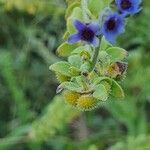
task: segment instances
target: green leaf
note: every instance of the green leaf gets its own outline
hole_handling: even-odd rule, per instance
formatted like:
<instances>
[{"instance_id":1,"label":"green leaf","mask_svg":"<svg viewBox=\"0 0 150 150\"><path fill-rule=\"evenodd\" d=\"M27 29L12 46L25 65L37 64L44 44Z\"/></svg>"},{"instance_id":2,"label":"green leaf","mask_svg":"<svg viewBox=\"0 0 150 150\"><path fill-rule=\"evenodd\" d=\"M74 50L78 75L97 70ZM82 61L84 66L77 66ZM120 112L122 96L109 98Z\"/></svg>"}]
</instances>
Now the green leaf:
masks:
<instances>
[{"instance_id":1,"label":"green leaf","mask_svg":"<svg viewBox=\"0 0 150 150\"><path fill-rule=\"evenodd\" d=\"M71 76L79 76L80 74L80 70L77 68L73 66L69 68L69 73L70 71Z\"/></svg>"},{"instance_id":2,"label":"green leaf","mask_svg":"<svg viewBox=\"0 0 150 150\"><path fill-rule=\"evenodd\" d=\"M93 96L97 99L104 101L106 101L108 97L108 93L110 92L108 92L103 84L100 84L96 86L95 91L93 94Z\"/></svg>"},{"instance_id":3,"label":"green leaf","mask_svg":"<svg viewBox=\"0 0 150 150\"><path fill-rule=\"evenodd\" d=\"M79 55L73 55L68 58L68 62L73 66L79 68L80 68L80 67L82 63L81 59Z\"/></svg>"},{"instance_id":4,"label":"green leaf","mask_svg":"<svg viewBox=\"0 0 150 150\"><path fill-rule=\"evenodd\" d=\"M87 46L80 46L73 50L72 53L73 54L77 54L82 55L83 53L87 53L88 56L91 56L92 54L91 46L90 48L89 45L85 45Z\"/></svg>"},{"instance_id":5,"label":"green leaf","mask_svg":"<svg viewBox=\"0 0 150 150\"><path fill-rule=\"evenodd\" d=\"M111 61L110 55L105 51L100 51L99 54L99 60L101 61L101 65L103 65L103 67L106 66L110 65Z\"/></svg>"},{"instance_id":6,"label":"green leaf","mask_svg":"<svg viewBox=\"0 0 150 150\"><path fill-rule=\"evenodd\" d=\"M80 6L80 2L78 1L74 1L76 2L72 2L68 7L66 11L65 17L66 19L71 15L73 10L75 7L79 7Z\"/></svg>"},{"instance_id":7,"label":"green leaf","mask_svg":"<svg viewBox=\"0 0 150 150\"><path fill-rule=\"evenodd\" d=\"M66 41L67 41L68 38L70 34L68 31L66 31L63 36L63 40Z\"/></svg>"},{"instance_id":8,"label":"green leaf","mask_svg":"<svg viewBox=\"0 0 150 150\"><path fill-rule=\"evenodd\" d=\"M98 77L94 79L93 84L95 85L99 84L103 81L105 81L111 84L112 83L112 79L108 77Z\"/></svg>"},{"instance_id":9,"label":"green leaf","mask_svg":"<svg viewBox=\"0 0 150 150\"><path fill-rule=\"evenodd\" d=\"M108 6L109 2L109 0L89 0L88 6L90 11L91 11L91 13L95 15L97 17L103 9L104 7Z\"/></svg>"},{"instance_id":10,"label":"green leaf","mask_svg":"<svg viewBox=\"0 0 150 150\"><path fill-rule=\"evenodd\" d=\"M100 51L104 51L108 48L113 46L106 40L104 36L103 36L101 40L100 49Z\"/></svg>"},{"instance_id":11,"label":"green leaf","mask_svg":"<svg viewBox=\"0 0 150 150\"><path fill-rule=\"evenodd\" d=\"M112 80L111 94L113 96L117 98L124 98L124 92L121 86L114 80Z\"/></svg>"},{"instance_id":12,"label":"green leaf","mask_svg":"<svg viewBox=\"0 0 150 150\"><path fill-rule=\"evenodd\" d=\"M68 90L74 91L77 92L81 92L82 91L82 87L78 84L73 82L63 82L61 85L62 87Z\"/></svg>"},{"instance_id":13,"label":"green leaf","mask_svg":"<svg viewBox=\"0 0 150 150\"><path fill-rule=\"evenodd\" d=\"M86 63L82 64L80 68L81 72L85 73L89 72L90 68L91 70L91 66L90 62L84 62Z\"/></svg>"},{"instance_id":14,"label":"green leaf","mask_svg":"<svg viewBox=\"0 0 150 150\"><path fill-rule=\"evenodd\" d=\"M69 63L64 61L59 61L61 62L58 62L50 66L49 69L56 72L57 73L59 73L66 76L70 76L69 68L71 67Z\"/></svg>"},{"instance_id":15,"label":"green leaf","mask_svg":"<svg viewBox=\"0 0 150 150\"><path fill-rule=\"evenodd\" d=\"M73 22L75 19L82 20L83 20L83 13L81 8L79 7L75 7L73 10L72 14L71 15L67 20L67 29L70 34L72 34L76 32L76 30L74 26L73 27Z\"/></svg>"},{"instance_id":16,"label":"green leaf","mask_svg":"<svg viewBox=\"0 0 150 150\"><path fill-rule=\"evenodd\" d=\"M121 48L117 47L111 47L107 49L106 51L110 56L111 58L111 62L115 62L120 61L126 58L128 54L127 51Z\"/></svg>"},{"instance_id":17,"label":"green leaf","mask_svg":"<svg viewBox=\"0 0 150 150\"><path fill-rule=\"evenodd\" d=\"M83 80L82 76L77 76L79 77L75 77L75 81L79 86L83 87Z\"/></svg>"},{"instance_id":18,"label":"green leaf","mask_svg":"<svg viewBox=\"0 0 150 150\"><path fill-rule=\"evenodd\" d=\"M58 47L57 52L59 56L66 57L70 55L73 50L77 47L77 44L71 44L71 45L66 42L64 43L63 43Z\"/></svg>"},{"instance_id":19,"label":"green leaf","mask_svg":"<svg viewBox=\"0 0 150 150\"><path fill-rule=\"evenodd\" d=\"M69 6L73 4L75 2L81 3L79 2L82 0L66 0L66 2L68 5Z\"/></svg>"},{"instance_id":20,"label":"green leaf","mask_svg":"<svg viewBox=\"0 0 150 150\"><path fill-rule=\"evenodd\" d=\"M79 54L83 51L86 50L86 46L82 46L78 47L72 51L72 54Z\"/></svg>"}]
</instances>

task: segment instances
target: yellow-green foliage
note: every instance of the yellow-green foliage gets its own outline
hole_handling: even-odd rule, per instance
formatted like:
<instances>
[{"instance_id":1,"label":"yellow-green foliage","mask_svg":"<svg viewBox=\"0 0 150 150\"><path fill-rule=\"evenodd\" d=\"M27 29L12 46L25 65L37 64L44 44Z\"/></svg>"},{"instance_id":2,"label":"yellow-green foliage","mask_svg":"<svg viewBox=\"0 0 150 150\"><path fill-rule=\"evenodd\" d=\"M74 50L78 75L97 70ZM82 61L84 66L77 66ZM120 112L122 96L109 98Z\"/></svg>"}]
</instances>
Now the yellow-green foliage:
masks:
<instances>
[{"instance_id":1,"label":"yellow-green foliage","mask_svg":"<svg viewBox=\"0 0 150 150\"><path fill-rule=\"evenodd\" d=\"M30 14L36 14L34 13L41 11L39 12L43 12L47 10L48 11L53 11L55 7L56 10L58 8L55 6L60 6L61 3L58 4L60 5L58 5L54 3L50 0L0 0L0 4L1 2L4 6L4 9L8 11L12 10L14 8L18 10L28 12ZM65 11L64 10L64 8L62 7L60 7L57 12L57 13Z\"/></svg>"},{"instance_id":2,"label":"yellow-green foliage","mask_svg":"<svg viewBox=\"0 0 150 150\"><path fill-rule=\"evenodd\" d=\"M58 96L54 98L53 102L51 102L47 108L46 112L43 115L43 116L38 119L34 122L33 122L31 130L29 134L30 138L33 140L38 141L42 141L48 139L50 137L54 136L59 130L63 129L64 125L68 123L75 117L79 115L79 112L76 110L69 107L64 103L64 99L62 97Z\"/></svg>"},{"instance_id":3,"label":"yellow-green foliage","mask_svg":"<svg viewBox=\"0 0 150 150\"><path fill-rule=\"evenodd\" d=\"M68 81L70 78L67 76L61 74L57 74L56 72L56 77L57 79L60 83L66 81Z\"/></svg>"},{"instance_id":4,"label":"yellow-green foliage","mask_svg":"<svg viewBox=\"0 0 150 150\"><path fill-rule=\"evenodd\" d=\"M10 93L13 103L16 104L16 109L18 113L14 114L19 118L21 122L27 122L27 120L31 117L31 113L29 109L29 104L23 91L19 86L17 82L17 79L15 73L13 69L13 59L11 53L7 52L0 52L0 66L1 70L0 72L3 77L4 80L8 87L8 90Z\"/></svg>"},{"instance_id":5,"label":"yellow-green foliage","mask_svg":"<svg viewBox=\"0 0 150 150\"><path fill-rule=\"evenodd\" d=\"M119 142L115 145L110 148L109 150L150 150L150 136L144 135L140 135L137 137L128 137L128 139L124 142Z\"/></svg>"}]
</instances>

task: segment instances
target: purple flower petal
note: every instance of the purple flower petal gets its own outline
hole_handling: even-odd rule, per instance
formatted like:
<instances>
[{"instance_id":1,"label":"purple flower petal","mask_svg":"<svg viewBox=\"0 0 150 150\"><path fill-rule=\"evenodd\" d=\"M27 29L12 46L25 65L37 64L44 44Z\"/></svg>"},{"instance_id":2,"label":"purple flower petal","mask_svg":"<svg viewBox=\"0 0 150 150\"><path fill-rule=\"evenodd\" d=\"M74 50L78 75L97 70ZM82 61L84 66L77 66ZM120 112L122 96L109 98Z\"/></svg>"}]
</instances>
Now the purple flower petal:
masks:
<instances>
[{"instance_id":1,"label":"purple flower petal","mask_svg":"<svg viewBox=\"0 0 150 150\"><path fill-rule=\"evenodd\" d=\"M118 36L110 33L105 33L105 35L104 35L107 41L110 42L113 46L116 42L116 37Z\"/></svg>"},{"instance_id":2,"label":"purple flower petal","mask_svg":"<svg viewBox=\"0 0 150 150\"><path fill-rule=\"evenodd\" d=\"M99 40L96 36L99 31L100 33L100 29L99 25L94 22L93 22L89 24L83 23L78 20L75 20L74 23L75 28L78 30L76 34L70 35L68 39L68 43L73 44L81 40L82 41L84 41L88 43L88 44L92 44L94 46L98 46L99 42Z\"/></svg>"},{"instance_id":3,"label":"purple flower petal","mask_svg":"<svg viewBox=\"0 0 150 150\"><path fill-rule=\"evenodd\" d=\"M92 42L90 43L95 47L97 47L99 44L99 39L95 36Z\"/></svg>"},{"instance_id":4,"label":"purple flower petal","mask_svg":"<svg viewBox=\"0 0 150 150\"><path fill-rule=\"evenodd\" d=\"M121 34L125 32L125 30L124 23L123 25L119 27L118 32L118 34Z\"/></svg>"},{"instance_id":5,"label":"purple flower petal","mask_svg":"<svg viewBox=\"0 0 150 150\"><path fill-rule=\"evenodd\" d=\"M100 26L95 22L93 22L88 25L88 26L96 35L100 35L101 33Z\"/></svg>"},{"instance_id":6,"label":"purple flower petal","mask_svg":"<svg viewBox=\"0 0 150 150\"><path fill-rule=\"evenodd\" d=\"M73 44L79 41L81 40L79 39L81 39L79 34L72 34L74 35L70 35L68 39L68 43L71 44Z\"/></svg>"},{"instance_id":7,"label":"purple flower petal","mask_svg":"<svg viewBox=\"0 0 150 150\"><path fill-rule=\"evenodd\" d=\"M75 28L79 31L81 31L85 28L85 24L84 24L78 20L75 20L74 23Z\"/></svg>"}]
</instances>

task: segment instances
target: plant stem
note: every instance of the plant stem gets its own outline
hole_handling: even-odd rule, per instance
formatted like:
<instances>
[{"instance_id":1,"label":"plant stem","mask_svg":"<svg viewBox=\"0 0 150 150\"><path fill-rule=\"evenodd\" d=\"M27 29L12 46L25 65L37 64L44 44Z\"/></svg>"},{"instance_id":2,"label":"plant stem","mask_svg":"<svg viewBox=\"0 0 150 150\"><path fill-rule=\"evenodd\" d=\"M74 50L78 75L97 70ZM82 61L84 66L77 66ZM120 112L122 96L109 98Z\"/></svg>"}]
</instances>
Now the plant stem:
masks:
<instances>
[{"instance_id":1,"label":"plant stem","mask_svg":"<svg viewBox=\"0 0 150 150\"><path fill-rule=\"evenodd\" d=\"M87 5L88 1L86 0L81 0L81 6L83 13L83 17L85 22L89 22L89 18L87 14L88 4Z\"/></svg>"},{"instance_id":2,"label":"plant stem","mask_svg":"<svg viewBox=\"0 0 150 150\"><path fill-rule=\"evenodd\" d=\"M97 62L100 49L99 51L99 47L98 47L96 48L95 48L92 60L92 64L91 71L93 71Z\"/></svg>"},{"instance_id":3,"label":"plant stem","mask_svg":"<svg viewBox=\"0 0 150 150\"><path fill-rule=\"evenodd\" d=\"M85 91L88 89L88 85L87 85L85 76L82 75L82 84Z\"/></svg>"}]
</instances>

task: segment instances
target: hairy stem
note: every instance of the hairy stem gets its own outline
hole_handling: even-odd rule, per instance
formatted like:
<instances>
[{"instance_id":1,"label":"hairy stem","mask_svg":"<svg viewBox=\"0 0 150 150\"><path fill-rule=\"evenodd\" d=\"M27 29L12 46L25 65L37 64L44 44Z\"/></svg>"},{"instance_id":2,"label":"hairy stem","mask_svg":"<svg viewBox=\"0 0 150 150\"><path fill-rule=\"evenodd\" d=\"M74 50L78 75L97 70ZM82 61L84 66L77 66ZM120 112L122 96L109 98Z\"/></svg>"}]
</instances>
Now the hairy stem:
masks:
<instances>
[{"instance_id":1,"label":"hairy stem","mask_svg":"<svg viewBox=\"0 0 150 150\"><path fill-rule=\"evenodd\" d=\"M81 0L81 6L83 13L83 17L85 22L89 22L89 18L87 14L88 4L88 0Z\"/></svg>"},{"instance_id":2,"label":"hairy stem","mask_svg":"<svg viewBox=\"0 0 150 150\"><path fill-rule=\"evenodd\" d=\"M91 71L93 71L97 62L100 49L99 51L99 47L98 47L96 48L95 48L92 60L92 64Z\"/></svg>"}]
</instances>

